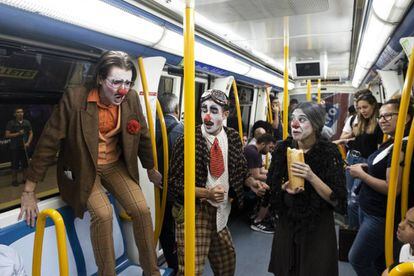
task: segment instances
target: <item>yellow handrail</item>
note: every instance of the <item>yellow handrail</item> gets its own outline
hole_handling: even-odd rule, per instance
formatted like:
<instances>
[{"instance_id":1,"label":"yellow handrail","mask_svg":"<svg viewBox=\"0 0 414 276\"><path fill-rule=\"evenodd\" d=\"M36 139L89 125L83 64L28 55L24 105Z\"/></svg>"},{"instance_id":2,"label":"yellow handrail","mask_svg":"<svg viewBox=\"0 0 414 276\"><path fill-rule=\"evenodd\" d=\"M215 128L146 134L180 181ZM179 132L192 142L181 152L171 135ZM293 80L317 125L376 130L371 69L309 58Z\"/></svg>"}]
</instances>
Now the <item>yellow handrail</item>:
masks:
<instances>
[{"instance_id":1,"label":"yellow handrail","mask_svg":"<svg viewBox=\"0 0 414 276\"><path fill-rule=\"evenodd\" d=\"M283 107L283 139L286 139L288 135L288 104L289 100L288 89L288 80L289 76L288 73L289 51L289 17L284 17L284 86Z\"/></svg>"},{"instance_id":2,"label":"yellow handrail","mask_svg":"<svg viewBox=\"0 0 414 276\"><path fill-rule=\"evenodd\" d=\"M235 98L235 102L237 114L238 120L239 135L242 142L243 142L243 134L242 121L240 108L240 104L239 100L237 87L236 82L237 81L233 80L232 84L234 96Z\"/></svg>"},{"instance_id":3,"label":"yellow handrail","mask_svg":"<svg viewBox=\"0 0 414 276\"><path fill-rule=\"evenodd\" d=\"M321 102L321 79L318 79L317 92L317 103L320 104Z\"/></svg>"},{"instance_id":4,"label":"yellow handrail","mask_svg":"<svg viewBox=\"0 0 414 276\"><path fill-rule=\"evenodd\" d=\"M406 151L405 152L405 158L404 163L405 165L403 170L402 179L401 200L401 218L404 218L408 209L408 203L409 181L411 165L414 147L414 120L413 118L408 138Z\"/></svg>"},{"instance_id":5,"label":"yellow handrail","mask_svg":"<svg viewBox=\"0 0 414 276\"><path fill-rule=\"evenodd\" d=\"M308 102L311 102L312 101L311 92L311 80L307 80L307 89L306 98Z\"/></svg>"},{"instance_id":6,"label":"yellow handrail","mask_svg":"<svg viewBox=\"0 0 414 276\"><path fill-rule=\"evenodd\" d=\"M158 164L156 144L155 137L155 131L153 119L152 112L149 100L149 94L147 81L146 74L143 62L143 57L138 57L138 63L141 76L141 80L143 89L147 116L150 135L152 148L152 152L154 163L154 168L158 170ZM154 186L155 202L155 229L160 229L160 223L161 225L160 219L161 215L160 208L160 189L156 186ZM154 242L157 243L159 237L154 236Z\"/></svg>"},{"instance_id":7,"label":"yellow handrail","mask_svg":"<svg viewBox=\"0 0 414 276\"><path fill-rule=\"evenodd\" d=\"M268 121L271 125L273 123L272 112L272 108L270 98L270 93L269 89L266 88L267 105L268 109L267 115L268 119Z\"/></svg>"},{"instance_id":8,"label":"yellow handrail","mask_svg":"<svg viewBox=\"0 0 414 276\"><path fill-rule=\"evenodd\" d=\"M157 98L156 103L156 110L160 125L161 129L162 140L163 148L163 187L161 204L160 221L158 225L159 227L155 227L154 240L158 240L162 228L165 211L167 195L168 187L168 175L169 155L168 153L169 149L168 138L166 126L164 117L160 103Z\"/></svg>"},{"instance_id":9,"label":"yellow handrail","mask_svg":"<svg viewBox=\"0 0 414 276\"><path fill-rule=\"evenodd\" d=\"M393 149L388 190L387 211L386 218L385 241L385 248L386 266L389 267L394 262L393 257L393 248L394 226L395 207L397 183L398 182L401 147L405 124L408 108L413 80L414 67L414 63L413 59L414 55L414 47L411 55L401 98L401 102L397 121L397 125Z\"/></svg>"},{"instance_id":10,"label":"yellow handrail","mask_svg":"<svg viewBox=\"0 0 414 276\"><path fill-rule=\"evenodd\" d=\"M414 263L412 262L407 262L398 265L391 270L389 274L389 276L405 276L414 275Z\"/></svg>"},{"instance_id":11,"label":"yellow handrail","mask_svg":"<svg viewBox=\"0 0 414 276\"><path fill-rule=\"evenodd\" d=\"M184 203L185 206L184 211L184 246L185 276L195 276L195 96L195 70L194 47L194 0L186 0L184 27L184 98L185 102L184 111L185 122L184 127L184 137L185 135L184 152Z\"/></svg>"},{"instance_id":12,"label":"yellow handrail","mask_svg":"<svg viewBox=\"0 0 414 276\"><path fill-rule=\"evenodd\" d=\"M32 271L33 276L41 276L41 266L42 250L44 233L47 216L53 220L56 230L56 236L58 249L59 271L59 276L68 276L69 274L68 262L66 242L66 233L63 219L59 212L53 209L45 209L39 213L36 224L36 228L34 244L33 252Z\"/></svg>"},{"instance_id":13,"label":"yellow handrail","mask_svg":"<svg viewBox=\"0 0 414 276\"><path fill-rule=\"evenodd\" d=\"M338 144L337 146L343 160L346 160L346 151L343 145Z\"/></svg>"},{"instance_id":14,"label":"yellow handrail","mask_svg":"<svg viewBox=\"0 0 414 276\"><path fill-rule=\"evenodd\" d=\"M265 163L265 169L268 170L270 165L270 153L268 153L266 154Z\"/></svg>"}]
</instances>

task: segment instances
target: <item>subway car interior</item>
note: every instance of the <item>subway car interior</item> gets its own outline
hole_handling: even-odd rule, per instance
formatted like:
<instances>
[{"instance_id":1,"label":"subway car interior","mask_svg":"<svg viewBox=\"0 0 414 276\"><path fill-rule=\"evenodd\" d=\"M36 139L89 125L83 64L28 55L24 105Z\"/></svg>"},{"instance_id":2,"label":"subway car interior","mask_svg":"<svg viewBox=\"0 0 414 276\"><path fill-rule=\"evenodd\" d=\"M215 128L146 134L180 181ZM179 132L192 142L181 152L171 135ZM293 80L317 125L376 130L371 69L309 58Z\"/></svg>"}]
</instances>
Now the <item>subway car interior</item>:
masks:
<instances>
[{"instance_id":1,"label":"subway car interior","mask_svg":"<svg viewBox=\"0 0 414 276\"><path fill-rule=\"evenodd\" d=\"M32 170L32 158L41 151L37 147L56 107L62 105L65 93L94 84L101 57L108 51L122 51L130 56L138 73L137 79L127 87L135 92L149 129L153 158L168 145L170 129L161 125L164 121L160 104L164 95L173 95L178 101L176 119L183 127L185 140L194 141L194 127L206 124L204 101L209 92L211 101L215 101L214 90L224 92L228 106L227 129L234 129L241 140L239 153L249 177L267 186L271 198L272 175L278 175L277 170L287 170L286 166L275 167L278 150L289 140L299 147L295 139L295 124L303 123L297 110L304 111L304 103L312 103L323 111L326 142L338 153L342 180L335 179L335 185L342 185L344 190L345 212L337 212L339 199L334 198L334 188L318 178L332 194L326 197L315 187L312 195L324 202L332 217L335 262L333 270L323 270L325 253L292 249L300 241L294 240L288 251L294 256L278 258L278 241L284 244L280 224L288 211L274 214L269 209L263 223L255 220L263 198L258 197L246 186L242 187L245 203L243 209L229 199L231 210L226 227L236 257L234 272L220 274L209 256L201 272L194 272L194 265L185 265L182 272L168 262L168 257L158 239L167 213L172 211L166 206L168 175L162 170L164 189L158 189L152 183L141 155L138 162L139 184L151 213L160 275L289 275L344 276L363 275L368 261L361 264L353 259L362 235L363 217L378 218L373 215L363 216L364 208L370 204L372 212L381 212L381 235L375 235L381 249L361 251L360 260L366 260L377 253L377 275L414 275L414 219L409 221L410 207L414 207L414 182L413 161L414 127L404 129L404 122L412 122L413 95L412 84L414 64L411 60L414 42L414 6L411 0L156 0L0 0L0 275L102 275L96 263L90 236L91 213L87 211L81 219L62 197L59 188L59 150L48 163L49 168L33 192L39 209L35 227L28 226L25 219L18 218L27 188L27 170ZM390 158L378 181L384 188L374 188L365 177L358 191L361 205L357 209L358 227L350 227L349 216L352 193L348 181L349 175L372 174L371 169L353 173L349 157L361 157L362 151L351 147L365 116L361 102L372 104L357 94L367 90L376 107L369 120L381 134L381 139L359 168L377 165L374 154L385 148ZM113 216L112 222L116 275L143 275L142 260L134 242L134 225L113 194L107 193ZM184 194L185 218L195 219L205 200L194 201L199 145L192 142L184 144L184 178ZM198 235L193 222L185 224L185 251L174 249L187 264L194 261L194 248ZM246 151L253 138L254 147L262 162L258 170L265 178L257 178ZM23 121L22 140L22 161L15 160L16 140L12 128ZM270 149L257 148L261 138L256 135L260 127L272 136ZM404 243L411 243L411 261L402 261L400 253L404 248ZM402 239L404 227L411 227L412 242ZM173 168L181 159L167 159L166 167ZM325 238L309 243L311 247L330 242ZM387 132L387 128L395 118L394 132ZM61 137L59 147L63 151L66 138ZM223 163L233 168L230 157ZM398 107L393 111L385 109L394 104ZM322 153L320 164L329 158ZM305 150L305 164L310 160ZM318 272L336 270L334 274ZM193 151L187 155L192 144Z\"/></svg>"}]
</instances>

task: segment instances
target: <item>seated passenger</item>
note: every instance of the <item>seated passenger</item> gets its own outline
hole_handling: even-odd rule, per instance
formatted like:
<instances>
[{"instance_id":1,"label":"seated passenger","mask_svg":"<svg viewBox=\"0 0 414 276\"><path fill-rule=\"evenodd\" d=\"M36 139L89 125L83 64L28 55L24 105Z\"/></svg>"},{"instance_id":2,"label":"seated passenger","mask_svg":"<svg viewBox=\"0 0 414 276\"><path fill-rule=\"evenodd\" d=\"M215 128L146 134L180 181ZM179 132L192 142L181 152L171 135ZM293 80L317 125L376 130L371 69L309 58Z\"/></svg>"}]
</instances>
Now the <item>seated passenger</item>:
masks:
<instances>
[{"instance_id":1,"label":"seated passenger","mask_svg":"<svg viewBox=\"0 0 414 276\"><path fill-rule=\"evenodd\" d=\"M266 132L265 128L261 127L254 128L254 126L252 130L253 136L249 142L248 145L255 145L257 141L258 138L266 133Z\"/></svg>"},{"instance_id":2,"label":"seated passenger","mask_svg":"<svg viewBox=\"0 0 414 276\"><path fill-rule=\"evenodd\" d=\"M321 137L321 132L325 122L325 110L318 104L308 102L299 104L292 112L291 127L291 136L278 145L273 153L266 183L271 187L270 198L264 198L271 201L270 212L275 215L276 225L268 271L278 276L311 275L325 275L333 276L338 275L338 254L333 210L344 213L346 209L346 198L345 175L343 162L336 145ZM290 189L287 162L287 147L303 149L305 162L294 162L291 171L294 176L304 179L304 188Z\"/></svg>"},{"instance_id":3,"label":"seated passenger","mask_svg":"<svg viewBox=\"0 0 414 276\"><path fill-rule=\"evenodd\" d=\"M196 157L196 177L195 181L196 211L195 226L197 235L195 249L195 276L202 276L206 259L208 256L214 275L231 276L235 274L235 250L227 224L231 206L231 200L235 200L240 207L243 203L243 185L247 185L259 195L263 195L268 187L265 183L256 180L250 176L243 153L241 140L239 134L234 129L223 126L223 121L228 117L228 98L221 90L208 90L201 96L201 115L203 124L195 129ZM175 200L173 212L176 223L176 234L178 251L179 269L178 275L184 275L184 159L184 138L182 137L177 140L173 150L170 171L169 185L173 192Z\"/></svg>"},{"instance_id":4,"label":"seated passenger","mask_svg":"<svg viewBox=\"0 0 414 276\"><path fill-rule=\"evenodd\" d=\"M359 179L361 183L359 194L359 217L360 227L349 253L349 259L352 266L359 276L368 275L381 275L385 267L384 245L385 235L385 221L387 205L388 186L395 131L397 122L400 103L400 99L391 99L381 106L378 118L378 122L383 132L392 138L381 145L380 148L369 156L366 163L362 163L349 166L347 169L352 177ZM408 111L407 119L405 123L406 129L406 134L408 133L414 113L414 108L411 101ZM400 157L403 162L406 143L403 143L402 151ZM398 195L395 209L400 210L400 200ZM398 181L397 191L397 195L400 193L401 181ZM403 163L399 163L401 172ZM399 221L398 216L395 220Z\"/></svg>"},{"instance_id":5,"label":"seated passenger","mask_svg":"<svg viewBox=\"0 0 414 276\"><path fill-rule=\"evenodd\" d=\"M154 168L149 134L137 92L131 89L138 73L131 58L125 52L109 51L102 55L96 66L95 80L92 87L83 87L71 88L65 93L45 126L32 158L21 200L21 209L19 220L23 215L28 225L34 226L38 210L35 191L36 183L43 180L48 167L53 164L58 150L59 154L57 165L57 181L62 199L73 208L75 215L82 218L86 210L91 213L91 240L99 275L115 275L115 259L112 223L112 208L104 189L105 188L113 195L132 218L135 239L139 252L139 260L145 275L160 275L155 248L151 215L139 183L137 154L146 170L150 181L157 185L161 183L161 175Z\"/></svg>"},{"instance_id":6,"label":"seated passenger","mask_svg":"<svg viewBox=\"0 0 414 276\"><path fill-rule=\"evenodd\" d=\"M394 264L388 269L385 270L382 274L382 276L387 276L389 271L391 271L394 267L400 263L409 262L414 262L414 253L413 255L414 249L414 208L412 208L407 211L405 219L402 220L398 226L397 235L398 240L404 244L401 249L399 255L399 261Z\"/></svg>"}]
</instances>

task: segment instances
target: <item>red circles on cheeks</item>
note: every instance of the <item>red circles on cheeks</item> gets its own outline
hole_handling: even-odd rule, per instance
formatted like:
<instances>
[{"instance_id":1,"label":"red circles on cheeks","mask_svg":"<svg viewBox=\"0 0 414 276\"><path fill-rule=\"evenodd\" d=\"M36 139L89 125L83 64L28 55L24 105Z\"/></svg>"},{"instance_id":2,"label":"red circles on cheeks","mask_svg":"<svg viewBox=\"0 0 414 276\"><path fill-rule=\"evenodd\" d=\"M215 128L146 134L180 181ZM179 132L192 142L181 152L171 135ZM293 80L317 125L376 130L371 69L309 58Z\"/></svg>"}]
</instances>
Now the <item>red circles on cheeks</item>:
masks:
<instances>
[{"instance_id":1,"label":"red circles on cheeks","mask_svg":"<svg viewBox=\"0 0 414 276\"><path fill-rule=\"evenodd\" d=\"M127 94L129 91L129 89L123 88L119 88L117 91L117 93L123 96Z\"/></svg>"},{"instance_id":2,"label":"red circles on cheeks","mask_svg":"<svg viewBox=\"0 0 414 276\"><path fill-rule=\"evenodd\" d=\"M206 114L203 119L204 123L209 122L211 121L211 117L210 114Z\"/></svg>"}]
</instances>

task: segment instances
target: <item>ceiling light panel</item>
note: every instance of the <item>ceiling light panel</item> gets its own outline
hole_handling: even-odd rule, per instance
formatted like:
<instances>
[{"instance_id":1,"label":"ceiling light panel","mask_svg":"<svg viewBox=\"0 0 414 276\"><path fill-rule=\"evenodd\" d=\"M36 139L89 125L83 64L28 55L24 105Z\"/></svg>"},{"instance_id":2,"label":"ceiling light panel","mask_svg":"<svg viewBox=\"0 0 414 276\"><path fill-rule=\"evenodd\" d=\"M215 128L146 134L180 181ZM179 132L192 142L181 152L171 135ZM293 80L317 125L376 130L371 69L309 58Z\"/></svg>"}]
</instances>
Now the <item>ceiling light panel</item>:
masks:
<instances>
[{"instance_id":1,"label":"ceiling light panel","mask_svg":"<svg viewBox=\"0 0 414 276\"><path fill-rule=\"evenodd\" d=\"M160 26L101 1L95 0L72 0L68 1L56 0L0 0L1 3L31 12L57 20L109 35L117 37L145 45L152 45L161 39L164 29Z\"/></svg>"}]
</instances>

